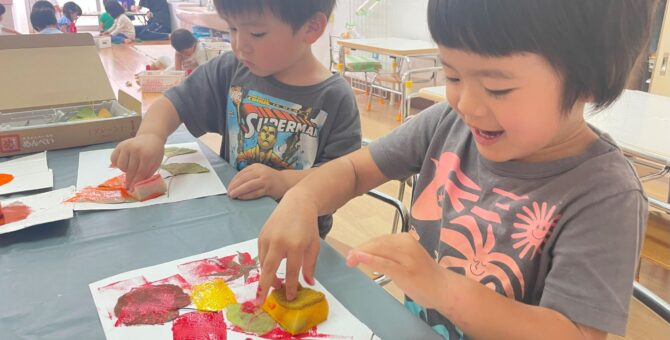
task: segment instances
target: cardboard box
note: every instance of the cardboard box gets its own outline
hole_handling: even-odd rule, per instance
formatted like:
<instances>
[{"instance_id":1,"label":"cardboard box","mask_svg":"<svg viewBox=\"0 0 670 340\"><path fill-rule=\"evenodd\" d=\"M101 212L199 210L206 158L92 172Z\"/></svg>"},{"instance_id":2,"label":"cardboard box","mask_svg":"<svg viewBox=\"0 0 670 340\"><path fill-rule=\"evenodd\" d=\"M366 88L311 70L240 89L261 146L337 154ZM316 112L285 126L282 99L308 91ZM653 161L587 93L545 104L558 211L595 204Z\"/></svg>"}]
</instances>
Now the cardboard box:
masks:
<instances>
[{"instance_id":1,"label":"cardboard box","mask_svg":"<svg viewBox=\"0 0 670 340\"><path fill-rule=\"evenodd\" d=\"M98 36L94 37L95 44L97 48L108 48L112 46L111 37L109 36Z\"/></svg>"},{"instance_id":2,"label":"cardboard box","mask_svg":"<svg viewBox=\"0 0 670 340\"><path fill-rule=\"evenodd\" d=\"M123 140L134 136L141 123L141 102L119 89L117 101L104 69L91 34L57 34L52 35L0 35L0 83L2 87L0 94L0 157ZM103 112L101 116L110 118L101 118L97 115L103 107L110 113ZM81 113L90 113L92 109L95 115L86 115Z\"/></svg>"}]
</instances>

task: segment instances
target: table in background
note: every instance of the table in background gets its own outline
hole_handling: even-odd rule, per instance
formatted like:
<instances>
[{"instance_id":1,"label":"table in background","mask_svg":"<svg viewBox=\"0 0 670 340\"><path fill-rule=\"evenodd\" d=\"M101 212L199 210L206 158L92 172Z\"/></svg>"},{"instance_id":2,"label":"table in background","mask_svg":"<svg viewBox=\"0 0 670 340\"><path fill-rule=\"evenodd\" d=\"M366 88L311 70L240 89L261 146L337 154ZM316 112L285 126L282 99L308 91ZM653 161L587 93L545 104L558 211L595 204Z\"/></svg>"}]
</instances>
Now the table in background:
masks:
<instances>
[{"instance_id":1,"label":"table in background","mask_svg":"<svg viewBox=\"0 0 670 340\"><path fill-rule=\"evenodd\" d=\"M262 225L277 204L269 198L250 201L231 200L226 194L174 203L114 211L94 211L76 212L74 219L41 225L0 236L0 339L103 339L104 333L88 285L93 282L131 270L146 267L209 251L257 237ZM437 338L437 334L362 273L346 267L343 258L323 241L315 277L350 311L383 339L422 339ZM54 189L75 185L79 152L108 148L113 148L114 144L99 145L48 152L48 162L55 175ZM227 184L236 171L205 146L199 145L223 182ZM181 128L169 139L169 143L191 142L196 140Z\"/></svg>"}]
</instances>

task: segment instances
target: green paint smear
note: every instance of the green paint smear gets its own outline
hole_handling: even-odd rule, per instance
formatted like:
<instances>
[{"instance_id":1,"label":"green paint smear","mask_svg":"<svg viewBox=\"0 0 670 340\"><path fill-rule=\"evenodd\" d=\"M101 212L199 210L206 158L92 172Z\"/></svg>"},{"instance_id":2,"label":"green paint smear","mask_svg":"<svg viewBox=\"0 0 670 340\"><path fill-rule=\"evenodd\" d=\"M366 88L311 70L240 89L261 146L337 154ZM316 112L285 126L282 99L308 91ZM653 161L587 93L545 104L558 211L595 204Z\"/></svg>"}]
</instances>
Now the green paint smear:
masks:
<instances>
[{"instance_id":1,"label":"green paint smear","mask_svg":"<svg viewBox=\"0 0 670 340\"><path fill-rule=\"evenodd\" d=\"M194 153L197 152L196 150L187 148L173 147L167 147L164 152L165 156L169 158L181 155Z\"/></svg>"},{"instance_id":2,"label":"green paint smear","mask_svg":"<svg viewBox=\"0 0 670 340\"><path fill-rule=\"evenodd\" d=\"M170 163L161 165L161 168L166 171L175 176L186 174L190 174L205 173L209 172L209 169L199 164L195 163Z\"/></svg>"},{"instance_id":3,"label":"green paint smear","mask_svg":"<svg viewBox=\"0 0 670 340\"><path fill-rule=\"evenodd\" d=\"M247 313L242 310L242 306L239 304L232 304L227 306L226 311L226 318L233 324L239 327L246 332L258 335L262 335L267 333L274 329L277 323L266 312L259 308L253 313Z\"/></svg>"}]
</instances>

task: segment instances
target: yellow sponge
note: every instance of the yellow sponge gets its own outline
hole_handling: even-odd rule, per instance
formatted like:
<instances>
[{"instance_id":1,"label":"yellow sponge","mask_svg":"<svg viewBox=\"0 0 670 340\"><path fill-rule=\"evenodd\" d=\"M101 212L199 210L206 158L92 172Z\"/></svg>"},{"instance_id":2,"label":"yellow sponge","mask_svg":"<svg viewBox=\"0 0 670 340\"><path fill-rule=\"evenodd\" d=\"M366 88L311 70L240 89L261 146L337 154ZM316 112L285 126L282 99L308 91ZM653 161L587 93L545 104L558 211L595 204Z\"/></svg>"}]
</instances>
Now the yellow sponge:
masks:
<instances>
[{"instance_id":1,"label":"yellow sponge","mask_svg":"<svg viewBox=\"0 0 670 340\"><path fill-rule=\"evenodd\" d=\"M285 288L283 285L281 288L273 290L263 305L263 309L276 321L281 325L284 330L293 335L309 331L313 327L326 320L328 316L328 304L323 293L314 290L309 288L299 287L296 298L292 301L285 300Z\"/></svg>"}]
</instances>

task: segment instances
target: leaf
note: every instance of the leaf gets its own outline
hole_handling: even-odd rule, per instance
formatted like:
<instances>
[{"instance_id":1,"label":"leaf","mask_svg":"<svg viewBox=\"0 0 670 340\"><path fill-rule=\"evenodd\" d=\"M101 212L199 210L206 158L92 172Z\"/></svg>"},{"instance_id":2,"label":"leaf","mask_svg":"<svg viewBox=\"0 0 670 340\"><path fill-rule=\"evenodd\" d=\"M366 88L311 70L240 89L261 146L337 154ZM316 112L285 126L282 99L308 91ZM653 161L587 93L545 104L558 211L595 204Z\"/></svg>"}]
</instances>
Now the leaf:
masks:
<instances>
[{"instance_id":1,"label":"leaf","mask_svg":"<svg viewBox=\"0 0 670 340\"><path fill-rule=\"evenodd\" d=\"M226 311L226 318L234 325L240 327L243 331L259 335L265 334L269 332L274 328L276 324L269 314L268 314L260 308L254 309L256 310L247 311L245 307L239 304L232 304L227 306Z\"/></svg>"},{"instance_id":2,"label":"leaf","mask_svg":"<svg viewBox=\"0 0 670 340\"><path fill-rule=\"evenodd\" d=\"M196 150L187 148L173 147L166 147L164 153L167 158L169 158L181 155L193 153L197 152Z\"/></svg>"},{"instance_id":3,"label":"leaf","mask_svg":"<svg viewBox=\"0 0 670 340\"><path fill-rule=\"evenodd\" d=\"M199 164L195 163L170 163L161 165L161 169L165 170L174 176L186 174L190 174L205 173L209 172L209 169Z\"/></svg>"}]
</instances>

